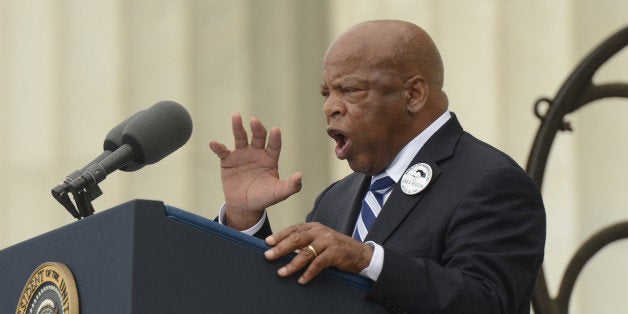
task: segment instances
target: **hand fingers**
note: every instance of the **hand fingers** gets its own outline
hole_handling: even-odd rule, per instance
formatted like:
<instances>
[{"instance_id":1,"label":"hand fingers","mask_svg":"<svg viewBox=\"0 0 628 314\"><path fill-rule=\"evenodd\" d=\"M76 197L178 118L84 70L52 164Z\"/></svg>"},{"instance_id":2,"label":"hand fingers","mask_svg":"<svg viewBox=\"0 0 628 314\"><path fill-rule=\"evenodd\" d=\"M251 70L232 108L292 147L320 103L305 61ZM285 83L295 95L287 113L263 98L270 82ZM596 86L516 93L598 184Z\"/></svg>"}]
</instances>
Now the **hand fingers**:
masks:
<instances>
[{"instance_id":1,"label":"hand fingers","mask_svg":"<svg viewBox=\"0 0 628 314\"><path fill-rule=\"evenodd\" d=\"M322 252L319 256L312 260L309 266L306 270L298 280L299 284L305 284L309 282L313 278L316 276L326 268L331 266L331 262L332 258L330 258L330 254L326 252Z\"/></svg>"},{"instance_id":2,"label":"hand fingers","mask_svg":"<svg viewBox=\"0 0 628 314\"><path fill-rule=\"evenodd\" d=\"M341 270L357 273L369 266L373 253L373 248L366 244L361 243L351 238L344 236L345 240L337 238L329 242L323 235L321 241L314 240L311 244L301 249L299 253L294 257L292 261L280 269L277 273L282 276L288 276L303 268L309 263L309 265L298 280L299 283L306 284L326 268L332 266L336 267Z\"/></svg>"},{"instance_id":3,"label":"hand fingers","mask_svg":"<svg viewBox=\"0 0 628 314\"><path fill-rule=\"evenodd\" d=\"M299 280L300 283L305 283L322 271L322 270L330 265L325 261L329 260L325 256L317 255L314 247L317 243L313 242L311 244L301 249L297 255L287 264L277 271L278 274L283 277L289 276L306 266L309 263L311 263L306 272ZM306 273L308 277L305 277Z\"/></svg>"},{"instance_id":4,"label":"hand fingers","mask_svg":"<svg viewBox=\"0 0 628 314\"><path fill-rule=\"evenodd\" d=\"M232 117L232 130L234 137L235 144L235 148L238 149L244 148L248 146L248 139L246 131L243 126L242 122L242 118L239 113L235 113Z\"/></svg>"},{"instance_id":5,"label":"hand fingers","mask_svg":"<svg viewBox=\"0 0 628 314\"><path fill-rule=\"evenodd\" d=\"M267 153L272 157L275 159L279 159L282 144L280 128L274 127L270 129L270 135L268 141L268 145L266 149Z\"/></svg>"},{"instance_id":6,"label":"hand fingers","mask_svg":"<svg viewBox=\"0 0 628 314\"><path fill-rule=\"evenodd\" d=\"M297 249L302 247L310 243L312 241L306 241L309 240L305 238L306 242L302 242L301 233L307 231L311 229L311 223L303 223L295 225L283 229L277 232L266 238L266 241L268 245L275 246L279 244L288 237L292 237L290 242L301 243L304 244L294 248Z\"/></svg>"},{"instance_id":7,"label":"hand fingers","mask_svg":"<svg viewBox=\"0 0 628 314\"><path fill-rule=\"evenodd\" d=\"M217 141L211 141L209 144L211 150L221 159L223 159L227 157L231 152L224 144L216 142Z\"/></svg>"},{"instance_id":8,"label":"hand fingers","mask_svg":"<svg viewBox=\"0 0 628 314\"><path fill-rule=\"evenodd\" d=\"M278 271L279 276L289 276L307 266L307 268L299 279L299 283L304 284L310 281L324 269L331 266L354 273L358 273L370 264L373 253L373 248L350 237L342 234L316 222L310 222L289 227L278 232L267 238L266 242L274 247L265 252L266 259L275 260L297 249L298 253L292 260Z\"/></svg>"},{"instance_id":9,"label":"hand fingers","mask_svg":"<svg viewBox=\"0 0 628 314\"><path fill-rule=\"evenodd\" d=\"M266 129L260 121L256 118L252 118L250 122L251 132L252 133L251 146L260 149L264 149L267 133Z\"/></svg>"},{"instance_id":10,"label":"hand fingers","mask_svg":"<svg viewBox=\"0 0 628 314\"><path fill-rule=\"evenodd\" d=\"M284 229L272 235L266 239L267 243L275 246L264 253L267 259L273 260L290 253L298 249L298 254L292 258L290 262L277 271L278 275L285 277L291 275L304 267L310 262L319 260L324 251L324 244L318 243L315 239L318 232L314 227L320 225L316 223L305 223L292 226ZM308 276L303 283L305 283L325 268L329 266L327 258L323 257L317 263L310 271Z\"/></svg>"}]
</instances>

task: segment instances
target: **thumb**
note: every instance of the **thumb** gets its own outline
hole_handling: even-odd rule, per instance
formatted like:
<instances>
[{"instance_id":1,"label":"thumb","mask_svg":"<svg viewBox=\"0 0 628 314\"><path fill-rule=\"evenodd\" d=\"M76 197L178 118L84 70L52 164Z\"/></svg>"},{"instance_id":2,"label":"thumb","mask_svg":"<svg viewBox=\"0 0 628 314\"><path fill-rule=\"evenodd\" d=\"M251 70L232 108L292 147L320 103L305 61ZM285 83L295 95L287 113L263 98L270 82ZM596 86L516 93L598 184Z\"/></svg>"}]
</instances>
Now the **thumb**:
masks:
<instances>
[{"instance_id":1,"label":"thumb","mask_svg":"<svg viewBox=\"0 0 628 314\"><path fill-rule=\"evenodd\" d=\"M285 200L290 196L300 191L301 189L301 180L302 176L300 172L297 172L290 176L287 181L279 181L278 198L281 200Z\"/></svg>"},{"instance_id":2,"label":"thumb","mask_svg":"<svg viewBox=\"0 0 628 314\"><path fill-rule=\"evenodd\" d=\"M294 192L292 192L292 194L296 193L300 191L302 187L302 175L300 172L296 172L289 177L288 181L289 189Z\"/></svg>"}]
</instances>

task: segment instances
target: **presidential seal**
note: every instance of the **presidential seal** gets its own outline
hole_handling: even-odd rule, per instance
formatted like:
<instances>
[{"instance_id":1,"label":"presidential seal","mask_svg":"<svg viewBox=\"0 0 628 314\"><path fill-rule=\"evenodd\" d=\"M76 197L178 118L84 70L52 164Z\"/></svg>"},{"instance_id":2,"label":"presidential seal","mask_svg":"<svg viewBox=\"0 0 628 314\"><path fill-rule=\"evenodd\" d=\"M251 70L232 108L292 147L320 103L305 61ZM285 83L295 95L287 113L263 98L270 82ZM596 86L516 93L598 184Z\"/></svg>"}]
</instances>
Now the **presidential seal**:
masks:
<instances>
[{"instance_id":1,"label":"presidential seal","mask_svg":"<svg viewBox=\"0 0 628 314\"><path fill-rule=\"evenodd\" d=\"M48 262L39 266L30 276L20 296L15 314L79 314L78 295L75 282L72 274L68 267L62 263L56 262Z\"/></svg>"}]
</instances>

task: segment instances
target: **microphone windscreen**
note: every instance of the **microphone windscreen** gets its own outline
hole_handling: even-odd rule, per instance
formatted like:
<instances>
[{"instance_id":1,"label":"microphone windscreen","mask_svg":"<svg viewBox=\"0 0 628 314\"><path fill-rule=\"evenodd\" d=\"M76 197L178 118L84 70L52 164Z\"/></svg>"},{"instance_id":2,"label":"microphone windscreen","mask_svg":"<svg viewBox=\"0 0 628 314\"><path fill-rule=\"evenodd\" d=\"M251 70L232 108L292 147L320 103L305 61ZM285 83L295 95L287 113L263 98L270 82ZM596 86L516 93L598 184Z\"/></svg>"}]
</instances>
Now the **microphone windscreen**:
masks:
<instances>
[{"instance_id":1,"label":"microphone windscreen","mask_svg":"<svg viewBox=\"0 0 628 314\"><path fill-rule=\"evenodd\" d=\"M132 147L134 156L133 162L142 165L153 164L176 150L185 144L190 137L192 132L192 120L186 109L178 103L171 101L162 101L145 110L140 112L131 118L124 128L122 134L122 144L128 144Z\"/></svg>"}]
</instances>

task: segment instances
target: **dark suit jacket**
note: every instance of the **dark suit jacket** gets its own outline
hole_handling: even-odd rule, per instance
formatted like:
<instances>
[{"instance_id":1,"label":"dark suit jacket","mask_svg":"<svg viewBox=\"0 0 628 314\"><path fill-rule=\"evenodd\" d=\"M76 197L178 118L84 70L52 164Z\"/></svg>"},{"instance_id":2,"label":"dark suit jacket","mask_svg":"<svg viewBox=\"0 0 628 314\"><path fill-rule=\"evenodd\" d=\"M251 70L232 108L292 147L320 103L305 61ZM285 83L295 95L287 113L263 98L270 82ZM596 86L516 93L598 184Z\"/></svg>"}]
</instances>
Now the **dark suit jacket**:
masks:
<instances>
[{"instance_id":1,"label":"dark suit jacket","mask_svg":"<svg viewBox=\"0 0 628 314\"><path fill-rule=\"evenodd\" d=\"M394 312L431 313L528 314L531 296L538 271L543 259L545 235L545 213L539 189L522 169L509 157L465 132L452 113L452 118L434 134L415 157L411 165L421 162L431 165L433 176L428 186L416 195L405 195L397 183L366 239L373 241L383 246L385 254L382 271L367 298ZM316 200L313 210L307 215L307 221L317 221L350 236L359 212L361 201L370 182L370 177L359 173L353 173L325 189Z\"/></svg>"}]
</instances>

